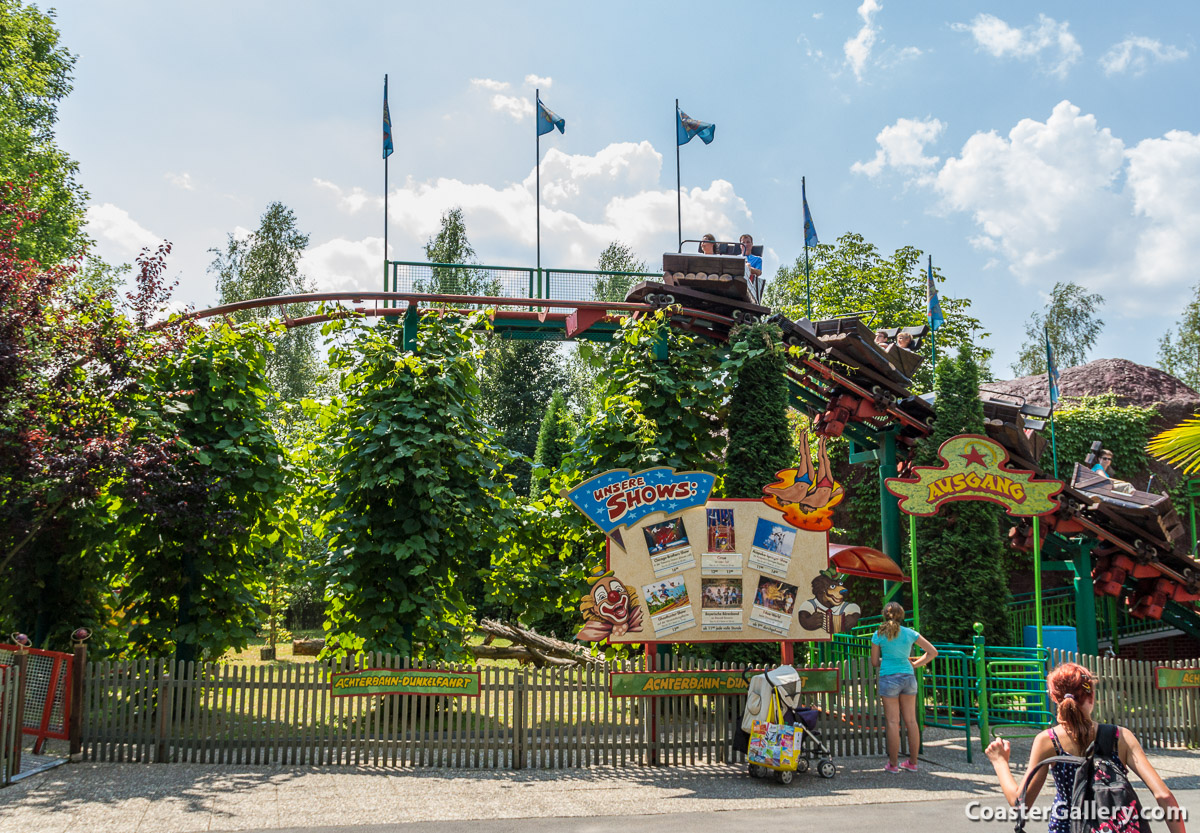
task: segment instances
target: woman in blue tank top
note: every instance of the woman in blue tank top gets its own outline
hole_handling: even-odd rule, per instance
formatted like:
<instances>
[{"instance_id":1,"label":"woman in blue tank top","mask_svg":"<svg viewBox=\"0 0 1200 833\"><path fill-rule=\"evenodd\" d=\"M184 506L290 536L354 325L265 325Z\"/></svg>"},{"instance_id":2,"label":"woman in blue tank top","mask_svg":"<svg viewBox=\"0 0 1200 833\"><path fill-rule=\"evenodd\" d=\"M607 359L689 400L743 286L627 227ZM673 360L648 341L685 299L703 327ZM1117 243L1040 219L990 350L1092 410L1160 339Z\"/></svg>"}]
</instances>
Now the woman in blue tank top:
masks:
<instances>
[{"instance_id":1,"label":"woman in blue tank top","mask_svg":"<svg viewBox=\"0 0 1200 833\"><path fill-rule=\"evenodd\" d=\"M884 770L894 774L903 769L916 773L920 744L920 728L916 716L917 683L914 670L931 662L938 654L937 649L916 631L902 625L906 614L904 608L896 602L890 602L883 608L883 621L872 638L871 661L873 666L879 669L878 691L884 704L888 761L884 764ZM909 737L909 760L897 766L901 717L902 713ZM914 661L909 659L914 643L925 653Z\"/></svg>"}]
</instances>

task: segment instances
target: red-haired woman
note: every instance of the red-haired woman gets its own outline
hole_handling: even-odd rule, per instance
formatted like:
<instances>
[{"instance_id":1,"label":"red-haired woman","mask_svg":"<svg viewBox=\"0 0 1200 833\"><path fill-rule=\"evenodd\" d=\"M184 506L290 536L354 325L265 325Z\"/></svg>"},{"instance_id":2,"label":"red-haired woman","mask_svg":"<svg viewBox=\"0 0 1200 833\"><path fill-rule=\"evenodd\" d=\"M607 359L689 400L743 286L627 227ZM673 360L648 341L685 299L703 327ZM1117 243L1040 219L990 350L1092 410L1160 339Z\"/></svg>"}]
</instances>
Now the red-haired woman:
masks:
<instances>
[{"instance_id":1,"label":"red-haired woman","mask_svg":"<svg viewBox=\"0 0 1200 833\"><path fill-rule=\"evenodd\" d=\"M1083 756L1095 738L1098 725L1092 718L1097 678L1085 668L1075 663L1064 663L1055 668L1047 678L1049 696L1057 706L1057 724L1035 738L1031 751L1029 771L1046 758L1064 754ZM1184 822L1178 817L1177 803L1172 793L1150 763L1135 736L1127 728L1119 727L1117 748L1112 758L1124 769L1132 770L1141 778L1165 812L1168 829L1173 833L1185 833ZM1052 773L1056 790L1049 826L1050 833L1070 833L1070 796L1078 764L1059 762L1037 770L1027 787L1025 805L1032 806L1045 781L1047 768ZM1008 804L1015 806L1021 790L1009 769L1010 747L1008 740L996 739L985 750L999 778Z\"/></svg>"}]
</instances>

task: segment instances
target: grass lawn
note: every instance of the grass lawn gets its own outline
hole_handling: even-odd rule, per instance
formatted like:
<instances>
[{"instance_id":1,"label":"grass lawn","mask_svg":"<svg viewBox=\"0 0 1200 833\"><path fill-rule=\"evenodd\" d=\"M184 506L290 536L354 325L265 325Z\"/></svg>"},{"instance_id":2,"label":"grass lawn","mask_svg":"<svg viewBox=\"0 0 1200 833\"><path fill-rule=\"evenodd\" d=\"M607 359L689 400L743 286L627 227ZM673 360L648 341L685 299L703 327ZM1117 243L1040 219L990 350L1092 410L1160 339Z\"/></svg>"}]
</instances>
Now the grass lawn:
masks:
<instances>
[{"instance_id":1,"label":"grass lawn","mask_svg":"<svg viewBox=\"0 0 1200 833\"><path fill-rule=\"evenodd\" d=\"M244 650L228 652L221 658L220 662L249 666L272 667L282 667L300 663L310 663L316 661L316 656L293 656L292 641L278 641L276 645L276 657L274 661L262 660L259 651L267 646L267 639L264 634L253 639ZM512 659L480 659L478 665L500 668L519 668L519 661ZM294 638L324 638L324 632L320 629L293 631ZM491 644L500 647L509 647L513 642L497 637ZM474 645L482 644L484 637L478 634L470 637L469 644Z\"/></svg>"}]
</instances>

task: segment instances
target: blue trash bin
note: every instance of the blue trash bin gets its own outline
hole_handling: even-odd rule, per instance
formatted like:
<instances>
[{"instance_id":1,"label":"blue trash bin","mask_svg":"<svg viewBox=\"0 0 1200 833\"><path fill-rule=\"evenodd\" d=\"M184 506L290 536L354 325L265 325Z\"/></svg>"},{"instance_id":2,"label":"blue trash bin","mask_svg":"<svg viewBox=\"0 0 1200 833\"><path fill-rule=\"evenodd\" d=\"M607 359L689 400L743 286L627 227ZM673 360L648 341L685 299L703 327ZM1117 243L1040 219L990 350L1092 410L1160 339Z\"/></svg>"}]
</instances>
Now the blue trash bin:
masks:
<instances>
[{"instance_id":1,"label":"blue trash bin","mask_svg":"<svg viewBox=\"0 0 1200 833\"><path fill-rule=\"evenodd\" d=\"M1078 653L1077 632L1075 626L1043 626L1043 640L1045 648ZM1023 639L1024 647L1032 648L1037 646L1037 630L1035 625L1026 625L1023 629Z\"/></svg>"}]
</instances>

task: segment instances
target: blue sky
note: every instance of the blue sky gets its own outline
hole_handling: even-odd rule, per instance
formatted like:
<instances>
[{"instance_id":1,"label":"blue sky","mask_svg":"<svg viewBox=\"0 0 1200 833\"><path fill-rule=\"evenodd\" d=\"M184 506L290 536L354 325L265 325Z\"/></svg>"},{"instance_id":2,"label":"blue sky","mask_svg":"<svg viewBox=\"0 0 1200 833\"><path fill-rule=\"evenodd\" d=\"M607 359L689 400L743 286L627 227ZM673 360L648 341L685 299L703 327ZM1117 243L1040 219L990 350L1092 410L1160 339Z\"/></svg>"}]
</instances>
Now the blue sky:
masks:
<instances>
[{"instance_id":1,"label":"blue sky","mask_svg":"<svg viewBox=\"0 0 1200 833\"><path fill-rule=\"evenodd\" d=\"M81 180L90 193L89 229L106 261L129 262L141 246L171 239L180 300L201 307L216 301L208 249L255 226L269 201L292 207L312 240L305 271L320 288L378 288L383 230L380 118L383 74L389 73L396 152L391 158L389 246L392 259L417 260L446 207L463 206L472 243L484 264L531 265L535 260L533 87L567 123L566 134L542 137L542 264L588 268L610 240L623 240L654 268L675 240L674 99L689 115L718 125L714 144L683 147L684 236L752 234L767 247L766 275L802 253L800 177L807 177L809 203L823 243L855 231L887 252L908 244L928 252L948 279L944 294L970 297L996 351L993 372L1004 378L1023 338L1023 324L1055 280L1073 280L1106 296L1105 327L1092 355L1154 363L1157 338L1174 323L1200 276L1200 74L1196 69L1200 4L866 2L712 3L231 3L77 2L57 8L64 44L79 56L74 91L60 108L59 143L81 164Z\"/></svg>"}]
</instances>

